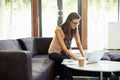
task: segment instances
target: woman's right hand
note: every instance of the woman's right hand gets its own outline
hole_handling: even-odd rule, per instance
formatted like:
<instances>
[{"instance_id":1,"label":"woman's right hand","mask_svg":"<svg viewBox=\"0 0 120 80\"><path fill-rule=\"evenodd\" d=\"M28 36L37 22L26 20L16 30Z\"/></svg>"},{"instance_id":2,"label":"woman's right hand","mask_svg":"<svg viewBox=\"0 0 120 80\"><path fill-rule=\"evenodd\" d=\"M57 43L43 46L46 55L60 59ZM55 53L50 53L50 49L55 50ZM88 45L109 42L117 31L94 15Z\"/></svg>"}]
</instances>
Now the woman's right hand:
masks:
<instances>
[{"instance_id":1,"label":"woman's right hand","mask_svg":"<svg viewBox=\"0 0 120 80\"><path fill-rule=\"evenodd\" d=\"M79 58L77 57L75 57L74 60L79 60Z\"/></svg>"}]
</instances>

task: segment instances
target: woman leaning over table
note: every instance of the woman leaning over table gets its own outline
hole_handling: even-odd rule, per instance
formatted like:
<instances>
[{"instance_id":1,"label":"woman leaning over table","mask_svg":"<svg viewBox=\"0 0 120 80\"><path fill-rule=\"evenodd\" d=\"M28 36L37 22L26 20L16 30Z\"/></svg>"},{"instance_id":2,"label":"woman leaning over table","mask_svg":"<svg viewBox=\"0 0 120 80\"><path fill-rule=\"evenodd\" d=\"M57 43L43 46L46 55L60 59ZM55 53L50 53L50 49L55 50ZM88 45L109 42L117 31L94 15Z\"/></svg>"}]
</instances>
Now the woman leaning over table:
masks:
<instances>
[{"instance_id":1,"label":"woman leaning over table","mask_svg":"<svg viewBox=\"0 0 120 80\"><path fill-rule=\"evenodd\" d=\"M60 77L59 80L65 80L65 79L69 80L73 80L72 74L70 70L65 66L61 64L63 60L64 59L68 59L73 58L74 60L78 60L78 57L73 54L70 50L71 46L71 42L74 36L75 38L75 40L78 48L83 58L84 56L83 49L81 43L79 34L78 29L79 20L81 19L80 15L75 12L73 12L69 14L65 22L57 27L55 31L55 36L54 36L49 48L48 53L49 53L49 57L50 59L55 61L56 69L57 67L57 72Z\"/></svg>"}]
</instances>

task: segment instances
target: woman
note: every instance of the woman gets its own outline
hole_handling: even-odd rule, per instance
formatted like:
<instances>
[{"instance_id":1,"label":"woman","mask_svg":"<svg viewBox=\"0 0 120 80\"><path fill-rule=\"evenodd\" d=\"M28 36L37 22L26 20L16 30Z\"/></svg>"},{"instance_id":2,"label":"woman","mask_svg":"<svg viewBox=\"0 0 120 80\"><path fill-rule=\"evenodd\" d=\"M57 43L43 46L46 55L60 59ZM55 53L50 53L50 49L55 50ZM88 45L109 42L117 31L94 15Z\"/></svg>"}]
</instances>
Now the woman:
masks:
<instances>
[{"instance_id":1,"label":"woman","mask_svg":"<svg viewBox=\"0 0 120 80\"><path fill-rule=\"evenodd\" d=\"M72 75L72 74L68 68L61 64L63 60L64 59L68 59L73 58L74 60L78 60L78 57L71 53L73 52L70 51L72 38L75 37L76 43L79 50L83 58L84 56L83 49L81 43L78 30L77 26L79 23L79 21L81 18L77 13L73 12L69 14L65 22L57 27L55 31L55 35L51 43L48 51L49 55L49 58L55 61L58 73L60 76L60 80L65 80L65 79L69 80L73 80Z\"/></svg>"}]
</instances>

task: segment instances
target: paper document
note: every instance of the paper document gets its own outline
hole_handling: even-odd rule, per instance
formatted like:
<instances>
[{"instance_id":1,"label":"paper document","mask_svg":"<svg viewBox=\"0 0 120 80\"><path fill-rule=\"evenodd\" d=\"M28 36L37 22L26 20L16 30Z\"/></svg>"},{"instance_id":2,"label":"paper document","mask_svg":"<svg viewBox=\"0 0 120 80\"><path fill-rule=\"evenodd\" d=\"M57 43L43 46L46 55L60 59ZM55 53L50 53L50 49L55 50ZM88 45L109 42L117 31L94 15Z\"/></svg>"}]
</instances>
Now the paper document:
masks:
<instances>
[{"instance_id":1,"label":"paper document","mask_svg":"<svg viewBox=\"0 0 120 80\"><path fill-rule=\"evenodd\" d=\"M68 59L64 59L62 63L62 64L67 65L78 65L78 60Z\"/></svg>"}]
</instances>

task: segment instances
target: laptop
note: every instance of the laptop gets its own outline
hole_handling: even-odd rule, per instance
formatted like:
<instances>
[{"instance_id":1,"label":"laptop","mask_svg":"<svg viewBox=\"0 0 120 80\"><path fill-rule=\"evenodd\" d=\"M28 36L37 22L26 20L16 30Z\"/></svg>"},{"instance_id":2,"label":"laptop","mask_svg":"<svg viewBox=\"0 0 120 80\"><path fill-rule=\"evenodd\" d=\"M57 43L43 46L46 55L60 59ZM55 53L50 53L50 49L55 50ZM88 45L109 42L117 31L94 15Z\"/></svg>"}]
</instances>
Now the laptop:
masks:
<instances>
[{"instance_id":1,"label":"laptop","mask_svg":"<svg viewBox=\"0 0 120 80\"><path fill-rule=\"evenodd\" d=\"M87 61L85 62L88 64L96 63L100 61L102 57L105 52L100 50L98 51L98 50L91 53L88 54L90 54Z\"/></svg>"}]
</instances>

